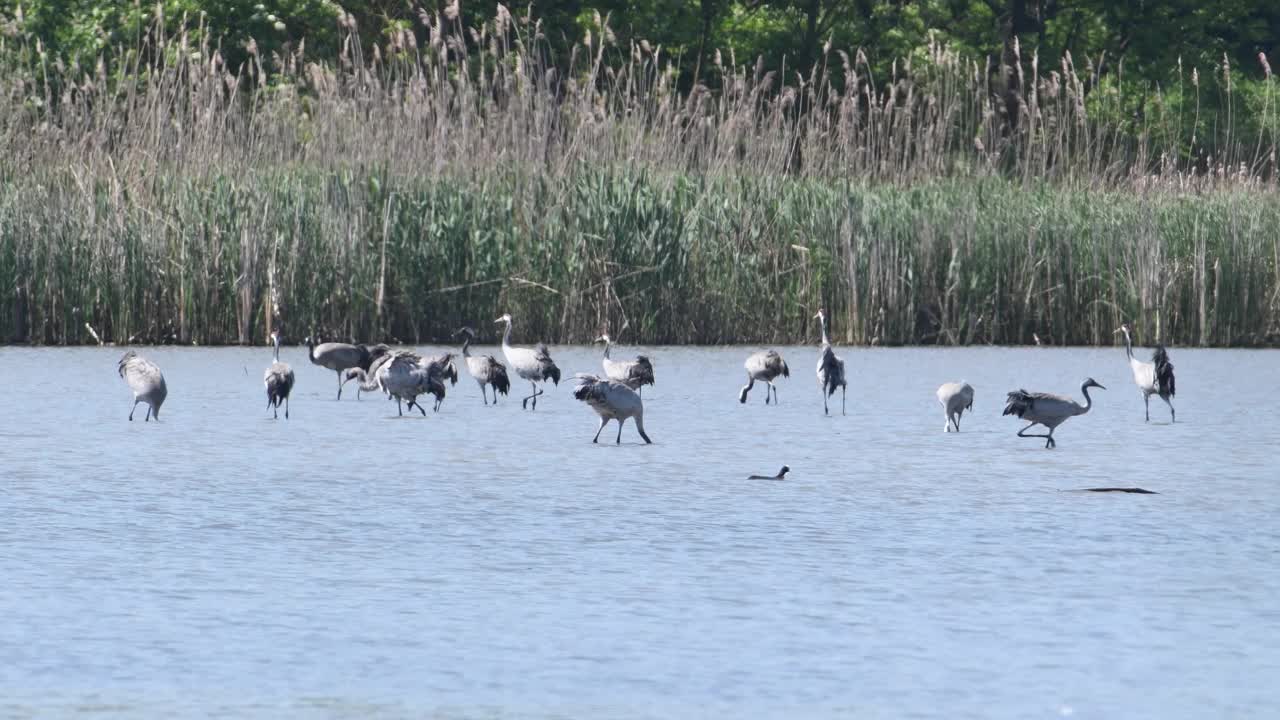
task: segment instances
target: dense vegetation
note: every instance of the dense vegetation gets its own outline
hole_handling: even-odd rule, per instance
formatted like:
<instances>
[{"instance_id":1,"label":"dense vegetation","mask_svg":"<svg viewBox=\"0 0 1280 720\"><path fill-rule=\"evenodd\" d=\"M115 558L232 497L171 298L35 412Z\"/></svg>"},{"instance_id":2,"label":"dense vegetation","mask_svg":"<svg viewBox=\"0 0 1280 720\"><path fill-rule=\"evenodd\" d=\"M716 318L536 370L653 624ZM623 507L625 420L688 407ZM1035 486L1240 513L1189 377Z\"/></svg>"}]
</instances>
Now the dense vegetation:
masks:
<instances>
[{"instance_id":1,"label":"dense vegetation","mask_svg":"<svg viewBox=\"0 0 1280 720\"><path fill-rule=\"evenodd\" d=\"M988 61L978 40L916 38L897 63L834 47L811 48L809 69L782 74L782 51L748 63L706 48L696 62L577 12L540 22L499 9L493 18L471 17L450 4L401 20L386 11L377 36L335 5L297 0L285 6L338 16L312 43L293 38L295 16L243 4L287 39L230 43L235 28L210 14L196 24L175 23L173 13L203 4L174 0L100 20L95 34L65 29L98 3L73 2L58 23L33 13L11 28L0 51L0 294L0 338L43 343L102 341L260 342L272 324L296 340L315 328L329 337L426 341L509 309L526 339L581 340L608 323L628 342L798 341L812 336L811 314L820 303L834 311L837 337L865 343L1108 343L1120 321L1134 322L1146 342L1265 345L1280 337L1280 196L1276 191L1274 80L1265 66L1249 79L1231 61L1201 70L1174 67L1169 85L1127 79L1117 63L1037 59L1013 32ZM747 8L806 18L810 3L700 3L719 12L692 42L746 37ZM906 3L894 7L977 7L999 3ZM1057 37L1046 22L1041 47Z\"/></svg>"}]
</instances>

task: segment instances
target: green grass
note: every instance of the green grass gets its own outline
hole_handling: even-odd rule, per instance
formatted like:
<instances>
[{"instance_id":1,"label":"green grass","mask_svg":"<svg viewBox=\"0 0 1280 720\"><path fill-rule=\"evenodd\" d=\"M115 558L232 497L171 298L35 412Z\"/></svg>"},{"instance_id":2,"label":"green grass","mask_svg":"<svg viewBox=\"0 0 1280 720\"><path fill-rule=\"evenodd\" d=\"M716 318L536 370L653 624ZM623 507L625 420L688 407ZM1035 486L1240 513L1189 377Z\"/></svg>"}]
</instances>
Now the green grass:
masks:
<instances>
[{"instance_id":1,"label":"green grass","mask_svg":"<svg viewBox=\"0 0 1280 720\"><path fill-rule=\"evenodd\" d=\"M68 175L52 186L12 178L0 188L0 294L25 301L30 342L88 343L87 322L106 340L212 344L262 341L271 306L288 336L298 340L314 328L331 337L443 340L462 323L485 327L501 311L515 314L522 337L562 341L587 341L606 323L630 340L654 343L789 342L814 338L813 312L824 305L834 313L836 337L845 342L892 344L1030 343L1034 334L1053 344L1110 343L1113 329L1128 320L1144 340L1179 344L1264 345L1277 338L1280 238L1280 195L1234 190L1184 194L1027 187L1004 180L935 180L904 188L764 177L716 180L581 168L556 180L518 175L466 182L400 177L377 171L358 175L285 170L229 177L152 177L146 197L118 196L106 184L82 194ZM0 332L11 338L22 332L15 312L0 317Z\"/></svg>"}]
</instances>

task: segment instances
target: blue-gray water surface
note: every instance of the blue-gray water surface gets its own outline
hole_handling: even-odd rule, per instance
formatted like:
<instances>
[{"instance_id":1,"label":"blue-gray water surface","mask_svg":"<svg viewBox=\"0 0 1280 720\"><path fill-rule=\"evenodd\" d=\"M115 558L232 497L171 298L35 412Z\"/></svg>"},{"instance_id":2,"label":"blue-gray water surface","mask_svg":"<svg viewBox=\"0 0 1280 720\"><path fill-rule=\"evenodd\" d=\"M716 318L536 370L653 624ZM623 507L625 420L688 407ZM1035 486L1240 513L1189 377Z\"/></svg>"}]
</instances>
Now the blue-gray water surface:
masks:
<instances>
[{"instance_id":1,"label":"blue-gray water surface","mask_svg":"<svg viewBox=\"0 0 1280 720\"><path fill-rule=\"evenodd\" d=\"M132 397L114 367L122 349L0 349L11 390L0 432L3 454L0 504L0 716L502 717L1273 718L1280 710L1280 428L1280 352L1176 349L1178 424L1157 398L1148 424L1122 349L841 349L849 376L848 416L824 417L814 374L816 347L782 348L793 375L779 383L780 406L766 406L759 384L744 407L736 398L749 348L651 348L658 384L644 392L649 447L629 424L618 448L613 425L592 445L597 417L561 382L529 413L518 405L524 382L491 408L465 373L438 413L399 419L392 401L348 391L335 402L335 373L308 364L306 348L283 348L298 377L288 421L270 419L261 380L269 350L141 348L164 369L170 390L159 422L126 421ZM1014 435L1022 423L1001 414L1005 392L1018 387L1078 395L1086 375L1103 383L1093 411L1058 428L1056 450ZM941 382L964 379L976 386L976 401L959 434L946 434L934 391ZM599 369L599 351L561 346L551 352L568 375ZM1062 492L1103 485L1148 487L1159 496ZM794 470L786 482L746 480L750 473L772 474L785 462Z\"/></svg>"}]
</instances>

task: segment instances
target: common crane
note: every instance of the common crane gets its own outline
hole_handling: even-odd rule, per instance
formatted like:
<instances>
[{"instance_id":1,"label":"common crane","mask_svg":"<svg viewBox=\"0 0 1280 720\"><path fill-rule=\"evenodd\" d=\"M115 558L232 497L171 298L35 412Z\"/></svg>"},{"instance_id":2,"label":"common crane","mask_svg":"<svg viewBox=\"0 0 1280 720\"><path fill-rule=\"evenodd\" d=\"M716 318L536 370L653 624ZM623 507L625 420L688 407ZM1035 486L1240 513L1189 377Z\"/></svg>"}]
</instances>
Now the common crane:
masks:
<instances>
[{"instance_id":1,"label":"common crane","mask_svg":"<svg viewBox=\"0 0 1280 720\"><path fill-rule=\"evenodd\" d=\"M145 420L149 421L153 416L158 420L158 413L167 396L167 386L161 370L152 362L140 356L131 349L123 355L118 364L118 373L128 384L134 395L134 403L128 418L133 421L134 410L139 402L147 402L148 408Z\"/></svg>"},{"instance_id":2,"label":"common crane","mask_svg":"<svg viewBox=\"0 0 1280 720\"><path fill-rule=\"evenodd\" d=\"M612 341L608 333L604 333L593 342L603 342L605 346L602 364L606 376L611 380L622 383L635 390L642 396L642 389L644 385L654 385L654 370L650 358L644 355L637 356L635 360L613 360L610 356Z\"/></svg>"},{"instance_id":3,"label":"common crane","mask_svg":"<svg viewBox=\"0 0 1280 720\"><path fill-rule=\"evenodd\" d=\"M372 362L391 351L386 345L355 345L346 343L328 342L317 344L313 337L308 337L309 359L313 364L327 368L336 372L338 381L337 399L340 400L344 381L344 371L353 367L358 367L368 372Z\"/></svg>"},{"instance_id":4,"label":"common crane","mask_svg":"<svg viewBox=\"0 0 1280 720\"><path fill-rule=\"evenodd\" d=\"M951 432L953 425L955 432L959 432L960 419L964 411L972 409L974 390L972 386L965 382L950 382L942 385L936 391L937 399L944 408L946 422L944 426L944 432Z\"/></svg>"},{"instance_id":5,"label":"common crane","mask_svg":"<svg viewBox=\"0 0 1280 720\"><path fill-rule=\"evenodd\" d=\"M1020 437L1047 438L1045 448L1057 447L1053 436L1054 430L1069 418L1087 413L1091 409L1092 403L1088 390L1092 387L1107 389L1090 377L1081 384L1081 390L1086 402L1082 405L1072 398L1046 393L1030 393L1024 390L1019 390L1008 393L1008 400L1003 415L1014 415L1030 423L1016 434ZM1026 430L1039 423L1048 429L1048 435L1026 434Z\"/></svg>"},{"instance_id":6,"label":"common crane","mask_svg":"<svg viewBox=\"0 0 1280 720\"><path fill-rule=\"evenodd\" d=\"M456 331L454 335L462 335L464 339L461 351L469 373L477 382L481 389L485 405L489 404L485 386L492 386L495 406L497 403L497 396L500 391L504 395L509 394L510 382L506 367L492 355L484 355L474 356L470 354L469 346L476 334L475 330L470 327L463 327Z\"/></svg>"},{"instance_id":7,"label":"common crane","mask_svg":"<svg viewBox=\"0 0 1280 720\"><path fill-rule=\"evenodd\" d=\"M779 376L789 377L789 368L780 355L773 350L759 352L749 356L744 364L748 377L748 383L740 390L739 399L740 403L745 403L749 392L757 380L767 383L765 405L770 403L769 396L772 391L775 405L777 401L776 388L772 382Z\"/></svg>"},{"instance_id":8,"label":"common crane","mask_svg":"<svg viewBox=\"0 0 1280 720\"><path fill-rule=\"evenodd\" d=\"M270 336L273 347L273 363L269 366L264 375L264 384L266 388L269 408L273 409L273 418L278 419L278 409L282 401L286 410L286 419L289 419L289 399L295 380L295 374L289 364L280 362L279 357L281 340L278 332L273 331Z\"/></svg>"},{"instance_id":9,"label":"common crane","mask_svg":"<svg viewBox=\"0 0 1280 720\"><path fill-rule=\"evenodd\" d=\"M784 480L786 475L791 469L785 464L775 476L767 476L755 474L748 476L747 479L756 480Z\"/></svg>"},{"instance_id":10,"label":"common crane","mask_svg":"<svg viewBox=\"0 0 1280 720\"><path fill-rule=\"evenodd\" d=\"M829 340L827 330L827 321L824 309L820 309L813 319L819 319L822 336L820 354L816 369L817 378L823 395L824 413L829 415L828 398L833 395L838 386L842 391L842 415L846 414L845 405L847 390L844 360L835 355Z\"/></svg>"},{"instance_id":11,"label":"common crane","mask_svg":"<svg viewBox=\"0 0 1280 720\"><path fill-rule=\"evenodd\" d=\"M549 379L557 386L561 376L561 372L552 359L545 345L540 343L535 348L517 347L511 345L512 315L504 314L494 323L505 323L505 328L502 346L505 357L510 367L521 377L531 382L533 389L532 394L522 399L522 407L527 407L529 401L533 400L532 409L536 411L537 397L544 393L537 385Z\"/></svg>"},{"instance_id":12,"label":"common crane","mask_svg":"<svg viewBox=\"0 0 1280 720\"><path fill-rule=\"evenodd\" d=\"M1168 405L1171 415L1171 422L1176 422L1176 413L1171 401L1176 393L1174 368L1163 345L1157 345L1153 351L1151 362L1144 362L1136 358L1133 352L1129 325L1123 324L1115 332L1124 334L1126 354L1135 382L1143 396L1146 419L1149 423L1149 399L1153 394L1158 396Z\"/></svg>"},{"instance_id":13,"label":"common crane","mask_svg":"<svg viewBox=\"0 0 1280 720\"><path fill-rule=\"evenodd\" d=\"M580 373L574 376L578 384L574 391L575 398L588 404L600 417L600 424L592 443L598 442L598 437L609 420L617 420L619 428L616 443L620 445L623 426L628 418L634 418L638 432L647 445L652 442L645 432L643 421L643 402L637 393L623 383L607 379L603 379L591 374Z\"/></svg>"}]
</instances>

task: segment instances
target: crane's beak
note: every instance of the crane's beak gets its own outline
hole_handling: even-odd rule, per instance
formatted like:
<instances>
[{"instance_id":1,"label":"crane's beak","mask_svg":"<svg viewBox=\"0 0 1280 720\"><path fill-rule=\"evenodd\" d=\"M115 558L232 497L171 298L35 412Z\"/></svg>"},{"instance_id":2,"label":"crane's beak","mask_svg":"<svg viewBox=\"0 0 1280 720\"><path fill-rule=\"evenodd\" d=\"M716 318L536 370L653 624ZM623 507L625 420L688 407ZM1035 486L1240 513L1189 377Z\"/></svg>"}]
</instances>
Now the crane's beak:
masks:
<instances>
[{"instance_id":1,"label":"crane's beak","mask_svg":"<svg viewBox=\"0 0 1280 720\"><path fill-rule=\"evenodd\" d=\"M1112 334L1119 334L1123 332L1123 328L1118 328L1112 332L1114 333Z\"/></svg>"},{"instance_id":2,"label":"crane's beak","mask_svg":"<svg viewBox=\"0 0 1280 720\"><path fill-rule=\"evenodd\" d=\"M495 321L493 322L498 323L503 322L504 319L500 317L500 318L495 319Z\"/></svg>"},{"instance_id":3,"label":"crane's beak","mask_svg":"<svg viewBox=\"0 0 1280 720\"><path fill-rule=\"evenodd\" d=\"M1094 386L1100 389L1107 389L1106 387L1100 384L1095 382Z\"/></svg>"}]
</instances>

